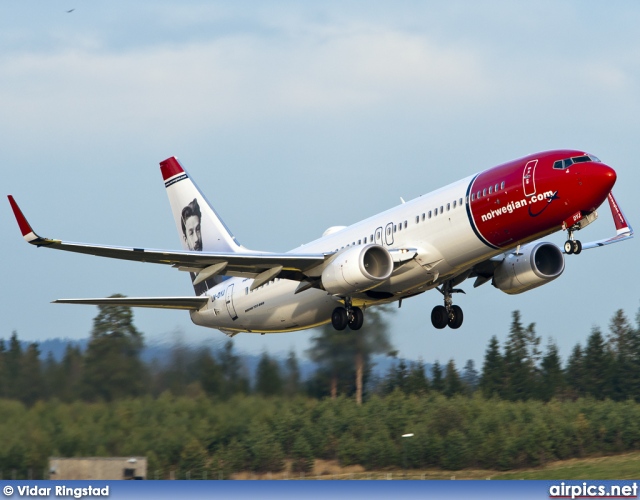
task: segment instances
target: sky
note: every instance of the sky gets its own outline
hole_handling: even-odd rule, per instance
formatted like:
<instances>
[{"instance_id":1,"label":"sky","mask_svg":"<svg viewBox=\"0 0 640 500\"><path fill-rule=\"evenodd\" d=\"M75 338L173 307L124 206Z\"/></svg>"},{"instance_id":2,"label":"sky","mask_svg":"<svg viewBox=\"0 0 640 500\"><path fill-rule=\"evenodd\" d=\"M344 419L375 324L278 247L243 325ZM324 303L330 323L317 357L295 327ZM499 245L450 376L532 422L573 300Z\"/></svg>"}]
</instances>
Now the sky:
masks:
<instances>
[{"instance_id":1,"label":"sky","mask_svg":"<svg viewBox=\"0 0 640 500\"><path fill-rule=\"evenodd\" d=\"M555 1L317 1L113 1L44 0L0 3L0 141L3 158L1 194L12 194L39 235L78 242L179 250L180 245L157 163L175 154L240 242L249 249L282 252L319 237L330 226L350 224L479 171L534 152L558 148L580 149L596 155L618 172L614 194L631 224L640 224L637 148L640 126L640 6L637 2ZM544 347L551 338L565 360L576 343L584 344L594 326L606 330L615 310L622 309L633 322L640 303L637 240L567 256L565 274L551 283L521 295L509 296L487 284L474 290L470 280L453 300L464 309L465 321L460 330L435 330L430 324L430 310L442 300L437 290L403 301L402 308L389 315L393 343L401 357L445 363L453 357L460 368L468 358L481 365L490 337L507 338L513 310L520 310L524 324L535 322ZM192 295L188 276L165 266L126 262L31 247L22 240L8 202L0 210L3 260L0 295L0 338L8 338L15 329L22 340L35 341L54 337L85 338L90 334L96 307L49 304L56 298L100 297L120 293L130 296ZM149 342L207 342L216 347L227 340L221 332L192 325L187 312L135 309L135 323ZM293 349L303 357L313 330L271 335L239 334L233 340L241 352L280 354ZM600 219L576 235L585 243L614 234L611 216L606 204L599 209ZM545 239L561 246L566 232Z\"/></svg>"}]
</instances>

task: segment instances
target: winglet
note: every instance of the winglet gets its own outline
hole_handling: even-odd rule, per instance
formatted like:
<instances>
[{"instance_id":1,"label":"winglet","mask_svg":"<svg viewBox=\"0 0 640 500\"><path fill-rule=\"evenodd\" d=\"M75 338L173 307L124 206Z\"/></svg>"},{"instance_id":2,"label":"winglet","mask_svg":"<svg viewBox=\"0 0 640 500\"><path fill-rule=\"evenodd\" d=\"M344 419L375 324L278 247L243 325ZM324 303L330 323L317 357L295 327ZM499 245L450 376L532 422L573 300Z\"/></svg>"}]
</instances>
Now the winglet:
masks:
<instances>
[{"instance_id":1,"label":"winglet","mask_svg":"<svg viewBox=\"0 0 640 500\"><path fill-rule=\"evenodd\" d=\"M628 224L626 219L615 199L611 191L608 196L608 199L614 221L616 229L618 235L625 233L629 233L633 234L633 228Z\"/></svg>"},{"instance_id":2,"label":"winglet","mask_svg":"<svg viewBox=\"0 0 640 500\"><path fill-rule=\"evenodd\" d=\"M628 223L622 211L612 193L611 191L608 196L608 200L616 229L616 235L610 238L582 244L582 250L599 247L626 240L632 238L634 233L632 227Z\"/></svg>"},{"instance_id":3,"label":"winglet","mask_svg":"<svg viewBox=\"0 0 640 500\"><path fill-rule=\"evenodd\" d=\"M14 199L12 195L8 195L8 198L15 216L21 232L23 237L26 241L30 243L36 240L40 238L33 230L28 222Z\"/></svg>"}]
</instances>

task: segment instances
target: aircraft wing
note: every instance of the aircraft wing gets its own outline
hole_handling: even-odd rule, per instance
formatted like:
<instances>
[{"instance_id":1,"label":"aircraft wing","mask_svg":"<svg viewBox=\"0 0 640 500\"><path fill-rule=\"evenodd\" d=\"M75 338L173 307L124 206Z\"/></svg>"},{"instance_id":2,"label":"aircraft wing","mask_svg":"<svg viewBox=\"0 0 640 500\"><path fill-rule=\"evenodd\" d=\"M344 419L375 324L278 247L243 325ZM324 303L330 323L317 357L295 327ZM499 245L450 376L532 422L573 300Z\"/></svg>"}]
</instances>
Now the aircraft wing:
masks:
<instances>
[{"instance_id":1,"label":"aircraft wing","mask_svg":"<svg viewBox=\"0 0 640 500\"><path fill-rule=\"evenodd\" d=\"M209 301L209 297L203 296L196 297L191 296L187 297L119 297L105 298L71 299L59 299L51 302L54 303L119 306L157 308L191 310L199 310Z\"/></svg>"},{"instance_id":2,"label":"aircraft wing","mask_svg":"<svg viewBox=\"0 0 640 500\"><path fill-rule=\"evenodd\" d=\"M196 283L218 274L254 278L258 280L265 278L265 282L277 275L283 278L301 281L309 277L306 272L323 265L332 254L317 253L301 254L259 252L233 253L220 253L189 251L172 251L75 243L41 237L34 232L12 196L8 197L24 239L32 245L98 256L125 260L170 265L180 270L197 273Z\"/></svg>"}]
</instances>

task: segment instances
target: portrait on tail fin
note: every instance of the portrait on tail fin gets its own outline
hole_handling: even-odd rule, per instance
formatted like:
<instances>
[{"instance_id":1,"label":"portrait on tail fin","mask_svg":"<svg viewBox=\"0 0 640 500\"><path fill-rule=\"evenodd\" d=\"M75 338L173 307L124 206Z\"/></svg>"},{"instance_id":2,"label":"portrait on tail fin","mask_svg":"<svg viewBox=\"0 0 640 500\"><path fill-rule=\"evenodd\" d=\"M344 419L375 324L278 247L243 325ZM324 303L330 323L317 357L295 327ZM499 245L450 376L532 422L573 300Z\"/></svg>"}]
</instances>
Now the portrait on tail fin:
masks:
<instances>
[{"instance_id":1,"label":"portrait on tail fin","mask_svg":"<svg viewBox=\"0 0 640 500\"><path fill-rule=\"evenodd\" d=\"M202 216L199 204L195 197L189 204L182 209L181 216L181 224L184 241L190 251L202 251L203 247L202 243L201 222ZM220 280L213 277L193 286L196 294L200 295L204 293L209 289L214 287ZM190 273L192 282L196 279L196 273Z\"/></svg>"}]
</instances>

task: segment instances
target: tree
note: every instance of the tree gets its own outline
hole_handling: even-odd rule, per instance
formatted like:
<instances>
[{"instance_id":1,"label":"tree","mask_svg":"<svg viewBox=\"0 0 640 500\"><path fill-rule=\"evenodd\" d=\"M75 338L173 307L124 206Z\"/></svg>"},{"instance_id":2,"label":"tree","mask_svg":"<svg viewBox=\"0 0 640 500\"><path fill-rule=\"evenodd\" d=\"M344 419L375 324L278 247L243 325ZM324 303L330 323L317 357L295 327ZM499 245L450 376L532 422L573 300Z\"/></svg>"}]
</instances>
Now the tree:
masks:
<instances>
[{"instance_id":1,"label":"tree","mask_svg":"<svg viewBox=\"0 0 640 500\"><path fill-rule=\"evenodd\" d=\"M143 346L143 337L133 323L133 314L130 307L122 306L100 305L98 314L94 319L94 324L91 336L84 359L84 395L88 400L101 399L108 401L120 398L141 395L144 389L145 370L139 356ZM122 295L115 295L111 297L122 297Z\"/></svg>"},{"instance_id":2,"label":"tree","mask_svg":"<svg viewBox=\"0 0 640 500\"><path fill-rule=\"evenodd\" d=\"M585 366L583 352L580 344L576 344L573 349L571 354L568 360L565 372L565 379L571 396L575 398L582 396L586 393L585 374Z\"/></svg>"},{"instance_id":3,"label":"tree","mask_svg":"<svg viewBox=\"0 0 640 500\"><path fill-rule=\"evenodd\" d=\"M406 379L406 388L404 392L408 394L424 394L428 393L430 388L428 379L426 375L424 363L420 360L419 361L410 363L408 373Z\"/></svg>"},{"instance_id":4,"label":"tree","mask_svg":"<svg viewBox=\"0 0 640 500\"><path fill-rule=\"evenodd\" d=\"M26 405L31 406L38 400L43 398L45 394L41 363L40 362L40 352L37 343L31 343L28 347L22 359L21 379L19 383L20 389L20 398Z\"/></svg>"},{"instance_id":5,"label":"tree","mask_svg":"<svg viewBox=\"0 0 640 500\"><path fill-rule=\"evenodd\" d=\"M599 328L594 327L587 341L587 345L584 355L584 386L587 393L598 399L603 399L612 395L612 378L613 358L610 351L607 350L604 338Z\"/></svg>"},{"instance_id":6,"label":"tree","mask_svg":"<svg viewBox=\"0 0 640 500\"><path fill-rule=\"evenodd\" d=\"M9 343L9 348L5 355L5 364L6 386L5 397L12 399L20 399L21 389L22 370L23 360L23 354L20 342L17 336L17 332L13 330Z\"/></svg>"},{"instance_id":7,"label":"tree","mask_svg":"<svg viewBox=\"0 0 640 500\"><path fill-rule=\"evenodd\" d=\"M485 356L482 373L479 385L481 391L485 398L490 398L494 396L502 396L504 385L504 359L500 351L500 346L497 338L494 334L490 340Z\"/></svg>"},{"instance_id":8,"label":"tree","mask_svg":"<svg viewBox=\"0 0 640 500\"><path fill-rule=\"evenodd\" d=\"M622 310L617 310L609 324L608 346L614 361L611 374L611 395L614 399L623 400L631 397L640 398L640 331L633 328Z\"/></svg>"},{"instance_id":9,"label":"tree","mask_svg":"<svg viewBox=\"0 0 640 500\"><path fill-rule=\"evenodd\" d=\"M463 372L461 379L464 386L465 393L469 395L473 393L477 390L479 383L480 376L475 368L475 363L472 359L468 359L464 367Z\"/></svg>"},{"instance_id":10,"label":"tree","mask_svg":"<svg viewBox=\"0 0 640 500\"><path fill-rule=\"evenodd\" d=\"M285 366L286 368L286 373L284 383L284 393L290 397L295 396L300 391L300 371L298 362L295 351L291 349L286 360Z\"/></svg>"},{"instance_id":11,"label":"tree","mask_svg":"<svg viewBox=\"0 0 640 500\"><path fill-rule=\"evenodd\" d=\"M388 332L389 326L384 316L392 310L386 307L382 306L378 308L371 308L367 310L364 327L357 331L338 332L330 325L326 325L318 330L316 334L311 338L311 347L307 352L311 360L318 364L321 378L329 379L330 383L329 392L332 398L336 398L339 391L350 395L355 392L357 404L361 403L364 384L369 373L371 357L375 354L384 353L391 354L392 349Z\"/></svg>"},{"instance_id":12,"label":"tree","mask_svg":"<svg viewBox=\"0 0 640 500\"><path fill-rule=\"evenodd\" d=\"M444 394L445 388L445 383L443 377L443 372L440 363L436 360L432 368L431 378L430 385L433 390Z\"/></svg>"},{"instance_id":13,"label":"tree","mask_svg":"<svg viewBox=\"0 0 640 500\"><path fill-rule=\"evenodd\" d=\"M538 397L544 401L548 401L558 394L562 392L564 385L564 377L557 345L553 342L549 341L546 353L542 360L541 367L541 377L538 391Z\"/></svg>"},{"instance_id":14,"label":"tree","mask_svg":"<svg viewBox=\"0 0 640 500\"><path fill-rule=\"evenodd\" d=\"M444 385L444 395L448 397L463 393L464 387L459 375L455 366L454 360L452 358L448 363L445 370Z\"/></svg>"},{"instance_id":15,"label":"tree","mask_svg":"<svg viewBox=\"0 0 640 500\"><path fill-rule=\"evenodd\" d=\"M538 348L541 338L535 334L535 324L531 323L528 327L524 328L521 322L520 312L516 310L512 314L513 318L508 338L505 346L504 365L505 383L505 398L512 400L525 400L534 396L538 373L537 367L541 353Z\"/></svg>"},{"instance_id":16,"label":"tree","mask_svg":"<svg viewBox=\"0 0 640 500\"><path fill-rule=\"evenodd\" d=\"M256 378L256 392L265 396L272 396L281 395L283 391L283 382L278 363L276 360L270 358L266 352L263 353L257 367Z\"/></svg>"},{"instance_id":17,"label":"tree","mask_svg":"<svg viewBox=\"0 0 640 500\"><path fill-rule=\"evenodd\" d=\"M241 359L233 351L233 340L228 340L219 354L218 359L222 373L223 381L222 398L227 399L236 394L247 394L249 391L249 379L243 371L243 365Z\"/></svg>"}]
</instances>

